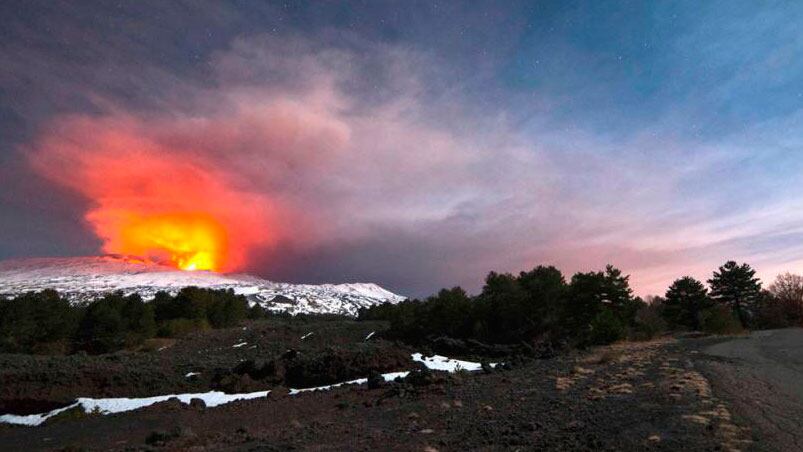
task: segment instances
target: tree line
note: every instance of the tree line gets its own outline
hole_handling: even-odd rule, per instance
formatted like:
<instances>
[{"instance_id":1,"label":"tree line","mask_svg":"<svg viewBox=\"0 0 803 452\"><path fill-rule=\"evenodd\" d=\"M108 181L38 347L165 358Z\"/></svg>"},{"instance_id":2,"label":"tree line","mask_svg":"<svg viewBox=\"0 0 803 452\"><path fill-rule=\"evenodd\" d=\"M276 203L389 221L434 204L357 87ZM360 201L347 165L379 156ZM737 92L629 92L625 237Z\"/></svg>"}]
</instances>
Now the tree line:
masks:
<instances>
[{"instance_id":1,"label":"tree line","mask_svg":"<svg viewBox=\"0 0 803 452\"><path fill-rule=\"evenodd\" d=\"M719 268L708 282L710 290L701 282L689 277L680 278L670 286L664 297L650 297L646 301L634 295L629 285L629 277L610 264L604 271L575 273L568 282L559 270L552 266L539 266L530 271L514 274L490 272L479 295L470 296L460 287L445 289L424 300L410 300L394 305L388 303L360 310L359 319L389 321L388 336L408 342L418 344L441 337L467 339L500 344L566 342L579 346L610 343L625 338L648 339L667 330L700 330L712 333L733 333L745 328L768 328L801 325L803 321L803 276L781 275L768 291L763 289L751 266L730 261Z\"/></svg>"},{"instance_id":2,"label":"tree line","mask_svg":"<svg viewBox=\"0 0 803 452\"><path fill-rule=\"evenodd\" d=\"M663 297L656 297L651 301L661 309L664 317L672 327L679 329L701 330L709 322L713 313L720 312L729 316L719 315L721 321L731 322L730 328L740 328L761 329L803 326L803 276L787 273L779 275L767 290L762 287L762 282L755 276L756 272L751 266L730 261L717 269L708 281L708 288L700 281L688 276L675 280Z\"/></svg>"},{"instance_id":3,"label":"tree line","mask_svg":"<svg viewBox=\"0 0 803 452\"><path fill-rule=\"evenodd\" d=\"M8 300L0 300L0 351L16 353L69 353L79 351L91 353L105 353L139 345L153 337L178 337L197 330L237 326L244 318L264 315L258 307L249 309L247 300L231 290L215 290L187 287L174 295L164 292L158 292L152 302L146 302L137 294L127 295L112 293L85 305L72 304L53 290L27 293Z\"/></svg>"}]
</instances>

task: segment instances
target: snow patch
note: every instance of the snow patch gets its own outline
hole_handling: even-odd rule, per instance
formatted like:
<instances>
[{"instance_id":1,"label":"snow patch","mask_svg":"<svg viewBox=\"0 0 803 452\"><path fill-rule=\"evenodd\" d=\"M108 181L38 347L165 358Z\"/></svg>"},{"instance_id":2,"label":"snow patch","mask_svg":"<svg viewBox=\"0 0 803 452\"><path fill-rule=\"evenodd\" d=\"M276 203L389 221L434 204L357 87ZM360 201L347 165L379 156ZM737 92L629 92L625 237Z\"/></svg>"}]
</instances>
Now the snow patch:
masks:
<instances>
[{"instance_id":1,"label":"snow patch","mask_svg":"<svg viewBox=\"0 0 803 452\"><path fill-rule=\"evenodd\" d=\"M10 414L0 415L0 423L30 426L39 426L49 418L79 406L85 413L96 413L104 415L131 411L176 398L185 404L189 404L192 399L200 399L204 401L207 407L213 407L240 400L246 400L266 397L271 391L264 391L236 394L228 394L217 391L213 391L205 393L195 393L177 394L140 398L109 398L103 399L79 398L74 404L45 413L29 415L16 415ZM461 370L476 371L481 369L480 363L452 359L439 355L425 357L420 353L415 353L411 355L413 361L422 363L431 370L454 372ZM295 395L305 392L321 391L349 385L361 385L367 383L367 377L333 384L309 388L289 389L289 395ZM402 371L382 374L383 379L387 382L406 377L410 371ZM201 374L196 372L188 372L186 378ZM235 347L244 345L247 343L235 344ZM491 363L492 367L496 367L497 363Z\"/></svg>"},{"instance_id":2,"label":"snow patch","mask_svg":"<svg viewBox=\"0 0 803 452\"><path fill-rule=\"evenodd\" d=\"M328 385L308 388L294 389L289 389L289 395L296 395L300 393L327 390L348 385L361 385L367 383L367 377ZM409 371L404 371L400 372L397 372L382 374L382 376L386 382L394 381L397 378L405 378L409 373Z\"/></svg>"},{"instance_id":3,"label":"snow patch","mask_svg":"<svg viewBox=\"0 0 803 452\"><path fill-rule=\"evenodd\" d=\"M200 399L204 401L207 407L213 407L240 400L245 400L266 397L270 391L262 391L250 393L232 394L226 394L217 390L205 393L195 393L175 394L142 398L107 398L103 399L81 398L71 405L51 411L47 413L30 415L14 415L8 414L0 416L0 423L30 426L38 426L50 418L68 410L79 407L86 413L94 413L105 415L126 412L150 406L176 397L181 403L189 404L192 399Z\"/></svg>"},{"instance_id":4,"label":"snow patch","mask_svg":"<svg viewBox=\"0 0 803 452\"><path fill-rule=\"evenodd\" d=\"M232 345L232 348L239 348L244 346L247 345L247 342L243 342L239 343Z\"/></svg>"},{"instance_id":5,"label":"snow patch","mask_svg":"<svg viewBox=\"0 0 803 452\"><path fill-rule=\"evenodd\" d=\"M481 364L473 362L458 360L439 355L434 355L430 357L425 357L420 353L414 353L412 356L413 361L420 362L424 364L428 369L448 372L453 373L461 370L472 371L476 371L481 370ZM490 363L491 367L496 367L497 363Z\"/></svg>"}]
</instances>

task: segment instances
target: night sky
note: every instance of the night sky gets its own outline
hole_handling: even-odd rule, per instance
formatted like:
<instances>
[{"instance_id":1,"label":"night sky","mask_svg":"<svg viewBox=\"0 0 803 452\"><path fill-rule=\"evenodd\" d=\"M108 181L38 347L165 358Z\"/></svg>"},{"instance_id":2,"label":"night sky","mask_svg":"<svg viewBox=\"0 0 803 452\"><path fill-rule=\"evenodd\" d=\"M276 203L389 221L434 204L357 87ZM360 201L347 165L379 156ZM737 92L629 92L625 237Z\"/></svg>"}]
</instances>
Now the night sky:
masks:
<instances>
[{"instance_id":1,"label":"night sky","mask_svg":"<svg viewBox=\"0 0 803 452\"><path fill-rule=\"evenodd\" d=\"M229 238L229 267L277 280L309 283L371 281L406 295L421 296L457 284L476 292L488 270L517 271L552 263L567 273L599 269L609 262L632 275L631 282L639 295L662 294L673 279L687 274L703 279L726 260L747 261L766 282L782 271L803 272L803 3L792 1L596 1L460 2L66 1L6 0L0 3L0 259L35 256L76 256L102 253L123 212L201 212L221 221Z\"/></svg>"}]
</instances>

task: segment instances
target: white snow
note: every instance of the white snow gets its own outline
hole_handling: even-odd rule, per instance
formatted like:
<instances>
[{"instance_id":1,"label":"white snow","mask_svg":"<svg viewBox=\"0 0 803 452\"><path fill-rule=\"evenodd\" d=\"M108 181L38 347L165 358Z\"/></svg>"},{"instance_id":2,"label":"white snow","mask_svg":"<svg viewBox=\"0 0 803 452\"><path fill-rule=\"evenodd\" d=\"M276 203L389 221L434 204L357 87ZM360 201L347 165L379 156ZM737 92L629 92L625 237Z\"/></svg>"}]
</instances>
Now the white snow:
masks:
<instances>
[{"instance_id":1,"label":"white snow","mask_svg":"<svg viewBox=\"0 0 803 452\"><path fill-rule=\"evenodd\" d=\"M434 355L431 357L423 357L421 353L415 353L411 355L414 361L423 363L428 369L450 372L456 372L460 370L473 371L481 370L481 364L473 362L458 360L439 355ZM490 363L491 367L495 367L497 363Z\"/></svg>"},{"instance_id":2,"label":"white snow","mask_svg":"<svg viewBox=\"0 0 803 452\"><path fill-rule=\"evenodd\" d=\"M373 331L367 335L364 340L365 341L369 340L369 339L375 335L375 331Z\"/></svg>"},{"instance_id":3,"label":"white snow","mask_svg":"<svg viewBox=\"0 0 803 452\"><path fill-rule=\"evenodd\" d=\"M304 340L315 333L312 332L309 332L305 334L299 339Z\"/></svg>"},{"instance_id":4,"label":"white snow","mask_svg":"<svg viewBox=\"0 0 803 452\"><path fill-rule=\"evenodd\" d=\"M226 394L217 390L205 393L195 393L177 394L140 398L109 398L103 399L81 398L71 405L45 413L30 415L16 415L10 414L0 415L0 423L4 423L31 426L38 426L49 418L67 410L80 406L87 413L110 414L130 411L145 407L177 397L182 403L189 404L191 400L195 398L203 400L207 407L213 407L239 400L245 400L266 397L271 391L262 391L250 393L232 394ZM411 354L413 361L424 363L427 368L440 371L453 372L461 370L476 371L481 369L480 363L452 359L439 355L425 357L420 353ZM361 385L367 383L367 377L333 384L310 388L290 389L288 394L295 395L302 393L325 390L348 385ZM387 382L406 377L410 371L402 371L382 374L383 379ZM189 372L186 377L200 374L195 372ZM495 362L490 366L496 366Z\"/></svg>"},{"instance_id":5,"label":"white snow","mask_svg":"<svg viewBox=\"0 0 803 452\"><path fill-rule=\"evenodd\" d=\"M58 291L74 302L80 303L90 301L110 292L121 291L125 294L138 293L146 300L152 299L159 290L174 294L182 288L190 286L214 289L231 289L236 293L247 297L250 305L259 305L272 312L287 312L291 314L311 313L357 315L359 309L386 302L397 303L405 299L374 284L368 283L334 284L313 285L278 283L243 274L222 274L205 271L182 271L152 262L141 261L135 262L123 257L110 255L94 257L19 259L0 261L0 295L14 295L30 291L39 291L50 288ZM280 301L272 301L281 295Z\"/></svg>"},{"instance_id":6,"label":"white snow","mask_svg":"<svg viewBox=\"0 0 803 452\"><path fill-rule=\"evenodd\" d=\"M217 390L205 393L195 393L175 394L142 398L108 398L104 399L80 398L71 405L42 414L26 415L12 415L8 414L0 416L0 423L33 426L37 426L43 423L47 419L67 410L80 406L85 413L96 413L104 415L130 411L142 408L174 398L178 398L183 404L189 404L192 399L200 399L204 401L207 407L213 407L239 400L245 400L266 397L270 391L262 391L250 393L234 394L226 394Z\"/></svg>"},{"instance_id":7,"label":"white snow","mask_svg":"<svg viewBox=\"0 0 803 452\"><path fill-rule=\"evenodd\" d=\"M325 390L330 390L330 389L347 385L359 385L367 383L367 378L361 378L359 379L351 380L349 381L316 387L296 389L290 389L289 395L295 395L304 392L309 392ZM409 374L409 371L404 371L400 372L397 372L382 374L382 376L386 382L392 381L399 377L404 378Z\"/></svg>"},{"instance_id":8,"label":"white snow","mask_svg":"<svg viewBox=\"0 0 803 452\"><path fill-rule=\"evenodd\" d=\"M297 389L289 389L289 395L295 395L304 392L310 392L323 390L327 390L338 387L346 385L359 385L367 383L367 377L358 379L327 385L316 387L305 388Z\"/></svg>"},{"instance_id":9,"label":"white snow","mask_svg":"<svg viewBox=\"0 0 803 452\"><path fill-rule=\"evenodd\" d=\"M198 372L190 372L185 375L185 378L190 378L194 376L200 375L202 373Z\"/></svg>"},{"instance_id":10,"label":"white snow","mask_svg":"<svg viewBox=\"0 0 803 452\"><path fill-rule=\"evenodd\" d=\"M239 343L232 345L232 348L239 348L244 346L247 345L247 342L243 342Z\"/></svg>"}]
</instances>

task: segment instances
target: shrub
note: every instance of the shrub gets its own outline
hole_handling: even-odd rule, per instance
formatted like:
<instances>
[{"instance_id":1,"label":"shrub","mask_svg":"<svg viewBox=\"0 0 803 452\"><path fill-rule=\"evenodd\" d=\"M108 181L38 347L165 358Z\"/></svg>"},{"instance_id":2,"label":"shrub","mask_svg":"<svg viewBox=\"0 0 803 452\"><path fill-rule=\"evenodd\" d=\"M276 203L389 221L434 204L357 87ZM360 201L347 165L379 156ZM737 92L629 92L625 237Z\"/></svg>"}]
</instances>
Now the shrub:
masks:
<instances>
[{"instance_id":1,"label":"shrub","mask_svg":"<svg viewBox=\"0 0 803 452\"><path fill-rule=\"evenodd\" d=\"M201 331L209 329L209 323L204 319L194 319L180 318L166 321L159 325L158 335L161 337L168 337L172 338L183 337L195 331Z\"/></svg>"},{"instance_id":2,"label":"shrub","mask_svg":"<svg viewBox=\"0 0 803 452\"><path fill-rule=\"evenodd\" d=\"M596 345L605 345L615 342L624 338L625 334L625 327L611 309L602 309L591 322L590 343Z\"/></svg>"},{"instance_id":3,"label":"shrub","mask_svg":"<svg viewBox=\"0 0 803 452\"><path fill-rule=\"evenodd\" d=\"M256 320L266 318L268 315L268 311L258 304L255 304L249 308L248 307L247 318L251 320Z\"/></svg>"},{"instance_id":4,"label":"shrub","mask_svg":"<svg viewBox=\"0 0 803 452\"><path fill-rule=\"evenodd\" d=\"M762 296L756 307L756 311L753 326L760 329L767 329L784 328L802 325L800 318L800 307L798 302L785 297L779 297L770 292L763 291Z\"/></svg>"},{"instance_id":5,"label":"shrub","mask_svg":"<svg viewBox=\"0 0 803 452\"><path fill-rule=\"evenodd\" d=\"M737 334L743 331L743 327L729 307L722 305L717 305L702 312L702 330L707 333L712 334Z\"/></svg>"},{"instance_id":6,"label":"shrub","mask_svg":"<svg viewBox=\"0 0 803 452\"><path fill-rule=\"evenodd\" d=\"M661 314L662 307L657 304L648 304L641 307L636 313L634 323L632 330L631 338L635 340L649 340L654 338L667 330L667 323L663 318Z\"/></svg>"},{"instance_id":7,"label":"shrub","mask_svg":"<svg viewBox=\"0 0 803 452\"><path fill-rule=\"evenodd\" d=\"M112 297L107 297L89 305L80 327L78 335L78 348L94 353L105 353L121 349L126 345L126 322L121 313L116 299Z\"/></svg>"}]
</instances>

